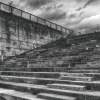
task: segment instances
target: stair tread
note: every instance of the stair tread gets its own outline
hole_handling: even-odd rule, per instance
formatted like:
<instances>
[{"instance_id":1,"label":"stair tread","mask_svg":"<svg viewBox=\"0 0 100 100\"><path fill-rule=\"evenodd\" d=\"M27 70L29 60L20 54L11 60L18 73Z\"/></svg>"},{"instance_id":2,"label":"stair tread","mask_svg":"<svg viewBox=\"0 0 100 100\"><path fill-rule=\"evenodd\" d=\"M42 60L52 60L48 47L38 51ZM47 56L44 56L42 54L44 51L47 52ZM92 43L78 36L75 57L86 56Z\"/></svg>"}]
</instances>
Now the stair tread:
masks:
<instances>
[{"instance_id":1,"label":"stair tread","mask_svg":"<svg viewBox=\"0 0 100 100\"><path fill-rule=\"evenodd\" d=\"M86 79L93 79L93 77L77 77L75 76L75 77L72 77L72 76L64 76L59 79L59 78L58 79L55 79L55 78L38 78L38 77L19 77L19 76L7 76L7 75L0 75L0 78L11 78L12 79L14 78L14 79L26 79L26 80L44 80L44 81L47 81L48 80L48 81L60 81L60 79L63 80L66 80L62 78L72 78L73 79L79 80L79 79L85 79L86 80ZM66 79L67 80L67 79ZM68 80L69 80L69 79ZM90 81L91 81L91 80Z\"/></svg>"},{"instance_id":2,"label":"stair tread","mask_svg":"<svg viewBox=\"0 0 100 100\"><path fill-rule=\"evenodd\" d=\"M0 71L0 73L3 72L8 72L15 73L13 72L18 73L34 73L39 74L37 73L46 74L61 74L58 72L34 72L22 71Z\"/></svg>"},{"instance_id":3,"label":"stair tread","mask_svg":"<svg viewBox=\"0 0 100 100\"><path fill-rule=\"evenodd\" d=\"M4 75L0 75L0 77L13 78L26 79L34 79L47 80L55 80L55 78L44 78L32 77L25 77L19 76L21 77L17 76L10 76Z\"/></svg>"},{"instance_id":4,"label":"stair tread","mask_svg":"<svg viewBox=\"0 0 100 100\"><path fill-rule=\"evenodd\" d=\"M100 73L87 73L85 74L96 75L100 75Z\"/></svg>"},{"instance_id":5,"label":"stair tread","mask_svg":"<svg viewBox=\"0 0 100 100\"><path fill-rule=\"evenodd\" d=\"M63 100L75 100L77 98L74 97L66 96L54 94L46 93L40 93L39 95L38 93L38 97L40 95L49 97L56 98Z\"/></svg>"},{"instance_id":6,"label":"stair tread","mask_svg":"<svg viewBox=\"0 0 100 100\"><path fill-rule=\"evenodd\" d=\"M100 71L96 69L94 69L96 70L92 69L74 69L70 71Z\"/></svg>"},{"instance_id":7,"label":"stair tread","mask_svg":"<svg viewBox=\"0 0 100 100\"><path fill-rule=\"evenodd\" d=\"M50 85L54 85L57 86L55 85L59 86L63 86L74 87L78 87L78 88L82 87L82 88L86 86L79 85L75 85L71 84L73 85L69 84L48 84Z\"/></svg>"},{"instance_id":8,"label":"stair tread","mask_svg":"<svg viewBox=\"0 0 100 100\"><path fill-rule=\"evenodd\" d=\"M30 78L24 77L20 77L12 76L14 77L8 76L3 76L1 77L13 78L18 78L23 79L21 78L26 79L24 78L29 79L33 80L31 79L41 80L46 80L47 81L48 80L56 82L59 82L64 81L65 82L70 80L65 80L61 79L60 81L60 79L48 78L38 78L28 77ZM81 80L80 82L82 82ZM0 74L0 76L1 76L1 75ZM75 79L75 81L76 81L76 80ZM86 82L86 81L85 80L85 82ZM92 82L93 82L93 81L92 80Z\"/></svg>"},{"instance_id":9,"label":"stair tread","mask_svg":"<svg viewBox=\"0 0 100 100\"><path fill-rule=\"evenodd\" d=\"M61 73L61 75L69 75L73 74L78 75L84 75L84 73L73 73L69 72L71 73L65 72L67 73Z\"/></svg>"},{"instance_id":10,"label":"stair tread","mask_svg":"<svg viewBox=\"0 0 100 100\"><path fill-rule=\"evenodd\" d=\"M61 76L67 78L67 77L70 78L70 77L73 78L83 78L84 79L88 78L92 78L94 77L89 77L87 76L83 77L79 76Z\"/></svg>"},{"instance_id":11,"label":"stair tread","mask_svg":"<svg viewBox=\"0 0 100 100\"><path fill-rule=\"evenodd\" d=\"M80 84L78 83L82 84L81 83L85 85L87 84L94 85L100 85L100 81L80 81L74 80L76 81L70 80L62 80L62 82L68 83L73 84L71 83L76 84ZM59 82L61 82L60 80Z\"/></svg>"},{"instance_id":12,"label":"stair tread","mask_svg":"<svg viewBox=\"0 0 100 100\"><path fill-rule=\"evenodd\" d=\"M81 77L85 77L83 76L87 77L87 75L91 75L95 76L96 75L100 75L100 73L63 73L60 75L65 76L72 76L70 75L74 76L73 75L79 76L80 75Z\"/></svg>"},{"instance_id":13,"label":"stair tread","mask_svg":"<svg viewBox=\"0 0 100 100\"><path fill-rule=\"evenodd\" d=\"M23 98L23 99L32 100L44 100L42 99L36 98L36 96L29 93L17 91L15 90L6 89L0 88L0 94L7 95L14 97Z\"/></svg>"},{"instance_id":14,"label":"stair tread","mask_svg":"<svg viewBox=\"0 0 100 100\"><path fill-rule=\"evenodd\" d=\"M0 89L0 95L2 93L6 93L14 91L15 90L9 90L1 88Z\"/></svg>"}]
</instances>

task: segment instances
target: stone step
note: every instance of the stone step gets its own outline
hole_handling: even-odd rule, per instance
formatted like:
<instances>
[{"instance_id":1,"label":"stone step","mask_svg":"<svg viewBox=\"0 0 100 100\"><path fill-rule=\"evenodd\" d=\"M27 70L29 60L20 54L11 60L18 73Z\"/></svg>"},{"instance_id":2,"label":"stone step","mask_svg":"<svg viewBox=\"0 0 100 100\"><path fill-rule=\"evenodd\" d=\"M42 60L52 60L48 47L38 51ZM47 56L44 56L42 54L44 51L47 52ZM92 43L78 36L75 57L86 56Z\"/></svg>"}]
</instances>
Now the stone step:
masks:
<instances>
[{"instance_id":1,"label":"stone step","mask_svg":"<svg viewBox=\"0 0 100 100\"><path fill-rule=\"evenodd\" d=\"M62 80L67 80L80 81L93 81L95 79L92 77L86 77L74 76L63 76L59 78Z\"/></svg>"},{"instance_id":2,"label":"stone step","mask_svg":"<svg viewBox=\"0 0 100 100\"><path fill-rule=\"evenodd\" d=\"M65 72L67 73L61 73L61 76L76 76L85 77L88 76L84 74L86 73L71 73Z\"/></svg>"},{"instance_id":3,"label":"stone step","mask_svg":"<svg viewBox=\"0 0 100 100\"><path fill-rule=\"evenodd\" d=\"M10 81L11 83L11 81L23 83L27 83L38 84L43 84L43 85L52 83L53 82L57 79L53 78L42 78L30 77L26 77L12 76L0 75L0 80L6 81Z\"/></svg>"},{"instance_id":4,"label":"stone step","mask_svg":"<svg viewBox=\"0 0 100 100\"><path fill-rule=\"evenodd\" d=\"M80 64L82 65L77 65L72 69L84 69L82 68L87 69L100 69L100 65L98 64L92 64L91 62L91 65L88 61L88 63L84 65Z\"/></svg>"},{"instance_id":5,"label":"stone step","mask_svg":"<svg viewBox=\"0 0 100 100\"><path fill-rule=\"evenodd\" d=\"M12 89L18 90L19 88L20 91L24 91L25 93L25 89L31 90L30 91L30 92L34 93L32 92L39 93L50 93L60 95L62 95L67 96L65 95L75 97L79 100L100 100L100 92L98 91L81 91L67 90L56 89L50 88L43 86L31 84L29 85L30 84L25 84L10 82L6 82L0 81L0 88L1 86L7 88L5 87Z\"/></svg>"},{"instance_id":6,"label":"stone step","mask_svg":"<svg viewBox=\"0 0 100 100\"><path fill-rule=\"evenodd\" d=\"M72 73L96 73L100 72L99 70L95 70L91 69L90 70L86 69L74 69L69 71Z\"/></svg>"},{"instance_id":7,"label":"stone step","mask_svg":"<svg viewBox=\"0 0 100 100\"><path fill-rule=\"evenodd\" d=\"M24 77L12 76L0 75L0 80L7 81L11 82L11 81L15 82L26 83L30 83L43 85L47 84L51 84L55 82L64 81L66 80L62 80L53 78L42 78L28 77Z\"/></svg>"},{"instance_id":8,"label":"stone step","mask_svg":"<svg viewBox=\"0 0 100 100\"><path fill-rule=\"evenodd\" d=\"M41 98L48 100L76 100L76 98L74 97L66 96L54 94L46 93L40 93L39 92L38 97Z\"/></svg>"},{"instance_id":9,"label":"stone step","mask_svg":"<svg viewBox=\"0 0 100 100\"><path fill-rule=\"evenodd\" d=\"M8 100L44 100L36 97L36 96L26 92L22 92L9 89L6 89L0 88L0 97L5 99ZM1 98L0 100L2 100Z\"/></svg>"},{"instance_id":10,"label":"stone step","mask_svg":"<svg viewBox=\"0 0 100 100\"><path fill-rule=\"evenodd\" d=\"M28 68L24 67L25 68L22 67L21 69L21 66L17 67L17 66L12 68L8 67L0 67L0 70L3 71L24 71L37 72L64 72L68 71L69 68L65 67L42 67L44 66L38 67L39 66L35 67ZM40 64L39 63L39 65L40 65Z\"/></svg>"},{"instance_id":11,"label":"stone step","mask_svg":"<svg viewBox=\"0 0 100 100\"><path fill-rule=\"evenodd\" d=\"M55 84L58 83L56 84L60 83L58 84L64 84L77 85L81 85L86 86L86 89L89 90L93 90L100 91L100 80L98 81L77 81L67 80L63 81L65 80L59 81L61 80L57 81L56 80Z\"/></svg>"},{"instance_id":12,"label":"stone step","mask_svg":"<svg viewBox=\"0 0 100 100\"><path fill-rule=\"evenodd\" d=\"M100 80L100 73L86 73L85 75L90 77L94 77L95 80Z\"/></svg>"},{"instance_id":13,"label":"stone step","mask_svg":"<svg viewBox=\"0 0 100 100\"><path fill-rule=\"evenodd\" d=\"M63 80L64 79L58 78L59 79L55 78L57 79L53 78L43 78L29 77L24 77L12 76L0 75L0 80L7 81L11 81L25 83L30 83L43 85L47 84L51 84L55 82L56 83L66 83L68 81L75 81L75 79L73 80L68 80L68 78ZM72 76L71 76L72 78L74 77ZM85 79L83 76L84 80L85 80ZM66 77L65 75L64 77ZM70 76L69 75L69 77L70 77Z\"/></svg>"},{"instance_id":14,"label":"stone step","mask_svg":"<svg viewBox=\"0 0 100 100\"><path fill-rule=\"evenodd\" d=\"M13 76L20 76L29 77L33 77L46 78L56 78L60 77L60 73L58 72L35 72L21 71L0 71L0 75L4 75Z\"/></svg>"},{"instance_id":15,"label":"stone step","mask_svg":"<svg viewBox=\"0 0 100 100\"><path fill-rule=\"evenodd\" d=\"M94 79L99 80L100 78L100 73L61 73L61 76L77 76L86 77L86 76L90 77L94 77Z\"/></svg>"},{"instance_id":16,"label":"stone step","mask_svg":"<svg viewBox=\"0 0 100 100\"><path fill-rule=\"evenodd\" d=\"M92 70L91 69L97 70L95 69L100 70L100 66L97 66L93 65L95 66L91 66L81 67L76 67L72 69L85 69L90 70L88 69Z\"/></svg>"},{"instance_id":17,"label":"stone step","mask_svg":"<svg viewBox=\"0 0 100 100\"><path fill-rule=\"evenodd\" d=\"M67 90L71 90L82 91L86 90L86 87L81 85L75 85L71 84L73 85L67 84L61 84L57 83L59 84L56 83L54 84L50 84L46 85L50 88L61 89Z\"/></svg>"}]
</instances>

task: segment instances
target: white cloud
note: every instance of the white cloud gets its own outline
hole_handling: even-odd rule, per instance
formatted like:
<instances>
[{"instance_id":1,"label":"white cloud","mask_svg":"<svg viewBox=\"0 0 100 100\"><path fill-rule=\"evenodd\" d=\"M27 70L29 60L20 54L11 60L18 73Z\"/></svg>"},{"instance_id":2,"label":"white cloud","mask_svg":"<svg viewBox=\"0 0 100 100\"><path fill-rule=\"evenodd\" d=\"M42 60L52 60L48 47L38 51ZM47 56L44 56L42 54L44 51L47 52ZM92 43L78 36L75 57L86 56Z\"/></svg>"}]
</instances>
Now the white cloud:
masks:
<instances>
[{"instance_id":1,"label":"white cloud","mask_svg":"<svg viewBox=\"0 0 100 100\"><path fill-rule=\"evenodd\" d=\"M96 27L98 25L100 25L100 14L98 15L97 15L86 18L83 20L82 21L79 25L80 28L84 28L89 27L87 28Z\"/></svg>"}]
</instances>

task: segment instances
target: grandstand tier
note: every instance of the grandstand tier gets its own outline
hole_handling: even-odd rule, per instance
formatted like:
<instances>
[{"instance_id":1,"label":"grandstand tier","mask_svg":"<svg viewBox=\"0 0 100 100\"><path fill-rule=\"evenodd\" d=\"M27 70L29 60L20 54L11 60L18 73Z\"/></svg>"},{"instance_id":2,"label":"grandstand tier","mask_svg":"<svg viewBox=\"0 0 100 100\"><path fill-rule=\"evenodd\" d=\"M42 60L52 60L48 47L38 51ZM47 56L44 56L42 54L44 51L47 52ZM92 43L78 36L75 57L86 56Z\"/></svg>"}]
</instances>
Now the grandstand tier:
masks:
<instances>
[{"instance_id":1,"label":"grandstand tier","mask_svg":"<svg viewBox=\"0 0 100 100\"><path fill-rule=\"evenodd\" d=\"M94 34L88 34L90 35L77 36L72 38L72 40L70 37L70 45L68 45L67 40L66 38L57 40L57 41L49 43L48 45L44 45L40 47L33 49L23 53L23 54L7 59L0 65L0 88L2 88L0 95L1 94L3 94L3 97L6 98L9 96L13 100L16 98L19 100L23 99L28 100L99 100L100 98L100 47L100 42L97 37L93 38ZM78 42L82 38L86 38L87 36L87 40L79 42L76 43L76 38ZM2 89L3 90L9 91L9 93L2 93ZM59 45L60 41L62 44L62 46ZM75 40L75 44L73 44L74 42ZM24 99L23 95L25 95ZM89 37L91 36L92 38ZM96 39L94 40L91 39Z\"/></svg>"}]
</instances>

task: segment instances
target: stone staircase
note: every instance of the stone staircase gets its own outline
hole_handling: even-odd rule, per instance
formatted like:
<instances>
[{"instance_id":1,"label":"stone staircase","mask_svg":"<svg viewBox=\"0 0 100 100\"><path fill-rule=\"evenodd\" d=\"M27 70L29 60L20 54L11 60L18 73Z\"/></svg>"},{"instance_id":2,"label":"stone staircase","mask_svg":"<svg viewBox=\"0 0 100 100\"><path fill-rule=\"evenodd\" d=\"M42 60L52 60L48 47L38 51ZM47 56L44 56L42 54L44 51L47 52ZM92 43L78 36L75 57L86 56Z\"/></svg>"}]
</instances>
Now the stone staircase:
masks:
<instances>
[{"instance_id":1,"label":"stone staircase","mask_svg":"<svg viewBox=\"0 0 100 100\"><path fill-rule=\"evenodd\" d=\"M100 77L100 74L98 73L77 73L61 72L63 73L55 72L19 72L5 71L1 71L0 74L0 87L3 88L21 92L26 92L36 96L37 95L36 99L35 100L41 99L46 100L80 100L99 100L100 98L100 80L98 77L98 81L95 77L95 75L99 77ZM13 75L15 72L16 76ZM32 99L28 99L26 100L30 100ZM7 74L8 72L9 76Z\"/></svg>"},{"instance_id":2,"label":"stone staircase","mask_svg":"<svg viewBox=\"0 0 100 100\"><path fill-rule=\"evenodd\" d=\"M0 96L3 97L7 100L58 100L100 100L100 65L99 67L100 61L100 55L98 51L100 50L94 46L98 44L93 42L93 46L90 40L91 46L87 45L87 43L82 44L82 43L70 47L66 47L62 48L58 46L54 45L49 48L44 47L39 49L39 48L35 50L32 50L23 54L13 58L12 59L7 61L2 65L0 65ZM9 92L1 92L5 90ZM10 98L10 99L6 99L8 98ZM88 46L88 50L87 47L87 46Z\"/></svg>"}]
</instances>

